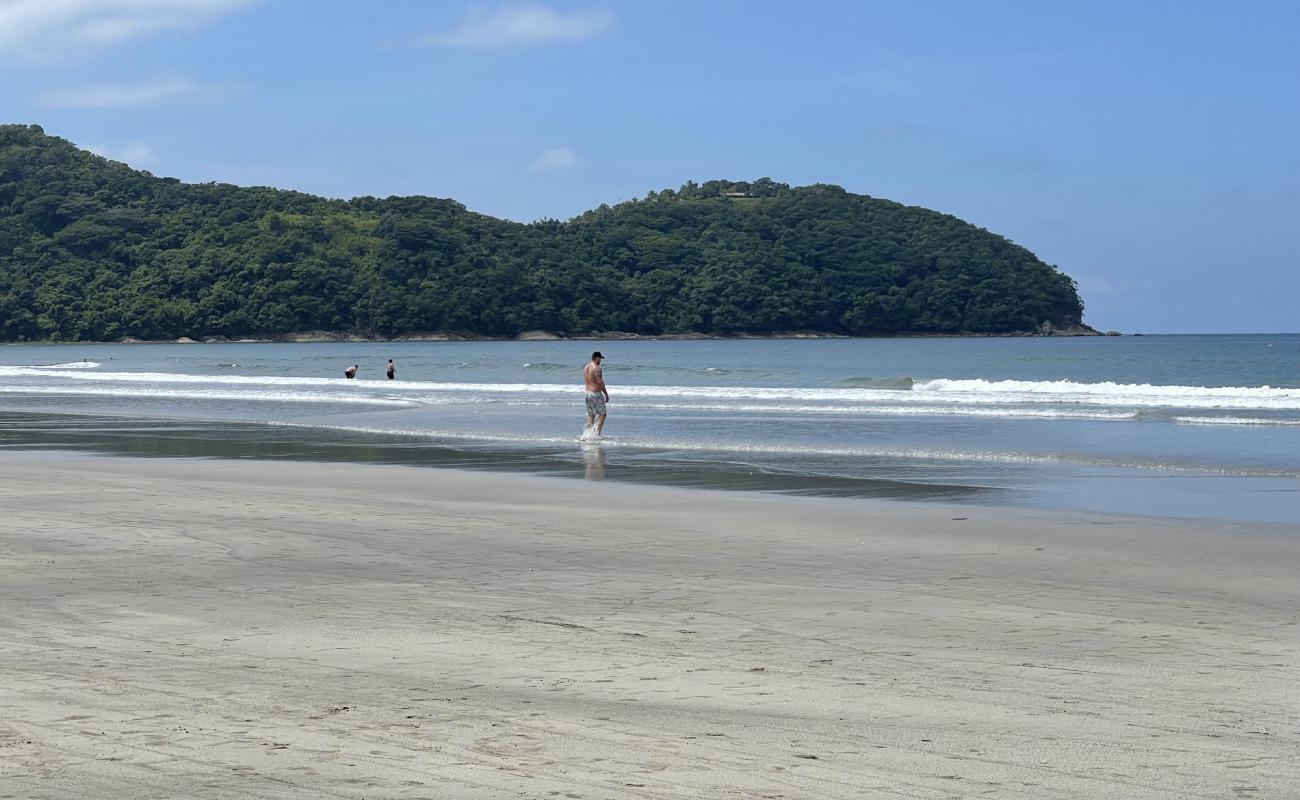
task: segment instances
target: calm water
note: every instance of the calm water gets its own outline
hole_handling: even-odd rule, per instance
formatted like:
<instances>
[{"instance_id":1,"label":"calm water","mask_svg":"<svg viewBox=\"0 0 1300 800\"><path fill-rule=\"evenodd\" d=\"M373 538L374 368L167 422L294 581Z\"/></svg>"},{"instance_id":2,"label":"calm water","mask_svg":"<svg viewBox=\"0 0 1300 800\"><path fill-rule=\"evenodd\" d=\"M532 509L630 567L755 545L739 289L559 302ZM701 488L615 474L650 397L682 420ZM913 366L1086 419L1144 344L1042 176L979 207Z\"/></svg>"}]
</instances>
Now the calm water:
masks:
<instances>
[{"instance_id":1,"label":"calm water","mask_svg":"<svg viewBox=\"0 0 1300 800\"><path fill-rule=\"evenodd\" d=\"M52 446L156 455L342 459L529 470L597 479L641 480L704 486L909 498L1300 523L1300 335L965 339L142 345L0 346L0 446ZM581 367L596 348L602 350L612 398L604 443L582 445ZM396 359L398 380L383 379L386 359ZM360 363L358 380L344 380L342 370Z\"/></svg>"}]
</instances>

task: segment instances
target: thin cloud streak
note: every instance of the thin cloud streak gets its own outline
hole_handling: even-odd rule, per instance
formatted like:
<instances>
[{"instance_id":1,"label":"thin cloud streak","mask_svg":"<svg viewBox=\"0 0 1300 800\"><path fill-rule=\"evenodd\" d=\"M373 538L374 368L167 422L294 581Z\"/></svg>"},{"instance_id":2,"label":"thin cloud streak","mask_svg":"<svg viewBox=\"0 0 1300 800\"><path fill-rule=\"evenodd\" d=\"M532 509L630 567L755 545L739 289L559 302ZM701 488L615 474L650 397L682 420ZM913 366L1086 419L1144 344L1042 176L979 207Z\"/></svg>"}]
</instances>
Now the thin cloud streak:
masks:
<instances>
[{"instance_id":1,"label":"thin cloud streak","mask_svg":"<svg viewBox=\"0 0 1300 800\"><path fill-rule=\"evenodd\" d=\"M61 61L166 30L195 26L251 4L255 0L6 0L0 3L0 54L10 53L36 61L47 62Z\"/></svg>"},{"instance_id":2,"label":"thin cloud streak","mask_svg":"<svg viewBox=\"0 0 1300 800\"><path fill-rule=\"evenodd\" d=\"M548 171L568 169L578 166L579 158L568 148L562 147L545 150L534 163L533 168L539 171Z\"/></svg>"},{"instance_id":3,"label":"thin cloud streak","mask_svg":"<svg viewBox=\"0 0 1300 800\"><path fill-rule=\"evenodd\" d=\"M490 14L476 12L469 14L459 28L449 33L434 36L427 39L430 44L455 47L485 48L567 41L581 41L600 35L612 27L614 19L611 13L601 10L581 10L568 14L559 13L542 6L535 5L500 9Z\"/></svg>"},{"instance_id":4,"label":"thin cloud streak","mask_svg":"<svg viewBox=\"0 0 1300 800\"><path fill-rule=\"evenodd\" d=\"M92 145L86 145L85 149L110 160L122 162L137 168L151 166L158 162L158 156L152 146L140 141L133 141L119 147Z\"/></svg>"},{"instance_id":5,"label":"thin cloud streak","mask_svg":"<svg viewBox=\"0 0 1300 800\"><path fill-rule=\"evenodd\" d=\"M48 90L37 97L37 102L46 108L59 109L108 109L133 108L158 105L177 101L211 98L225 92L225 86L199 84L187 79L161 79L135 84L97 84Z\"/></svg>"}]
</instances>

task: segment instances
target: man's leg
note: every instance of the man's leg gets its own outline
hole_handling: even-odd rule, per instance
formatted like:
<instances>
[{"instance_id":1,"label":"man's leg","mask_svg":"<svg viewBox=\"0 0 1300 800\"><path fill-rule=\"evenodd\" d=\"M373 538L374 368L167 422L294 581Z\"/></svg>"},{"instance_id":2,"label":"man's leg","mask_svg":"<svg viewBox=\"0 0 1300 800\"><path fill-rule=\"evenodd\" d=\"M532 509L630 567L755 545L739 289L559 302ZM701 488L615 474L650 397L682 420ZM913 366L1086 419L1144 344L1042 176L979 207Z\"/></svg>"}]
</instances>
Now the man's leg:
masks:
<instances>
[{"instance_id":1,"label":"man's leg","mask_svg":"<svg viewBox=\"0 0 1300 800\"><path fill-rule=\"evenodd\" d=\"M599 416L598 421L596 428L596 434L600 435L603 430L607 415L603 414Z\"/></svg>"},{"instance_id":2,"label":"man's leg","mask_svg":"<svg viewBox=\"0 0 1300 800\"><path fill-rule=\"evenodd\" d=\"M595 423L595 416L591 414L587 414L586 423L585 429L591 429Z\"/></svg>"}]
</instances>

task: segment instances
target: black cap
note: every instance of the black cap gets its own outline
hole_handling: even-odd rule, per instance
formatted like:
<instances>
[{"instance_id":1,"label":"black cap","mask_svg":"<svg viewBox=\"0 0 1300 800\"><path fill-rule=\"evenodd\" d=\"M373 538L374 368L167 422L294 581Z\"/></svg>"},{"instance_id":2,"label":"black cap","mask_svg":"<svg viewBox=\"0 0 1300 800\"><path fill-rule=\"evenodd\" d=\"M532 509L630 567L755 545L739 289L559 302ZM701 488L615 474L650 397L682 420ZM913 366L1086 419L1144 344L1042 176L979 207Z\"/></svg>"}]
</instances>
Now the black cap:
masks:
<instances>
[{"instance_id":1,"label":"black cap","mask_svg":"<svg viewBox=\"0 0 1300 800\"><path fill-rule=\"evenodd\" d=\"M591 357L594 359L595 358L602 358L603 360L603 355L598 351L594 352Z\"/></svg>"}]
</instances>

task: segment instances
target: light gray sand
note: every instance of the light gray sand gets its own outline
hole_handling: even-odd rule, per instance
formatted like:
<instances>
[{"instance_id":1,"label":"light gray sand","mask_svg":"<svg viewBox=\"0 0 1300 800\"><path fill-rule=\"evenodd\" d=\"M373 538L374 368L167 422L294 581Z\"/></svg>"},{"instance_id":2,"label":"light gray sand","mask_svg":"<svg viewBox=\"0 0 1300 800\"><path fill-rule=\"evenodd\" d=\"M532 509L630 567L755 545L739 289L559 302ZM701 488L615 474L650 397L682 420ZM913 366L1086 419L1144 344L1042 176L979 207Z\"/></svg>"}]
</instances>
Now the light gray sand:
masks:
<instances>
[{"instance_id":1,"label":"light gray sand","mask_svg":"<svg viewBox=\"0 0 1300 800\"><path fill-rule=\"evenodd\" d=\"M129 459L0 451L0 798L664 798L671 797L896 798L1296 798L1300 791L1300 528L1201 524L943 506L745 495L383 466Z\"/></svg>"}]
</instances>

